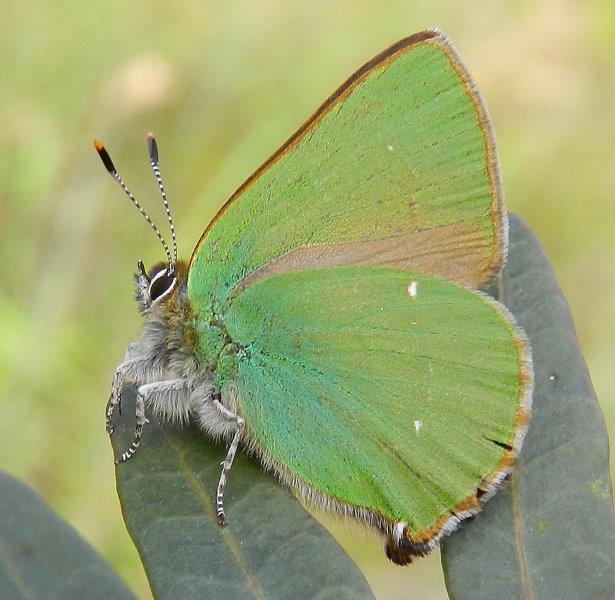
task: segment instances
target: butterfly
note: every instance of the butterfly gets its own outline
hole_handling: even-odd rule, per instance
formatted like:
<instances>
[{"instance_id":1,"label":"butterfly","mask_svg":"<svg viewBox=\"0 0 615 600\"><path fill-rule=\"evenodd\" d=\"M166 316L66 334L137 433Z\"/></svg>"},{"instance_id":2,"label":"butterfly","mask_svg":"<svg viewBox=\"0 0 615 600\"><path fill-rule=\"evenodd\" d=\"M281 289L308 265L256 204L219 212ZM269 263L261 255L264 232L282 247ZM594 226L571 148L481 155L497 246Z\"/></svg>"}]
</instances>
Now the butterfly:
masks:
<instances>
[{"instance_id":1,"label":"butterfly","mask_svg":"<svg viewBox=\"0 0 615 600\"><path fill-rule=\"evenodd\" d=\"M188 263L178 259L176 235L162 179L156 140L148 134L150 163L159 188L170 227L171 247L123 182L102 143L94 141L103 164L153 228L167 257L148 271L140 261L134 278L138 307L144 318L141 338L130 346L115 374L106 413L107 432L113 433L112 417L125 384L138 388L134 440L115 462L127 461L139 447L148 407L159 416L181 423L195 421L206 434L229 442L214 500L219 522L225 525L224 490L236 452L241 445L301 496L325 508L370 524L384 536L386 556L399 565L429 552L464 519L475 514L512 470L528 425L533 381L530 344L506 308L482 292L502 268L506 255L508 226L493 133L487 111L470 75L448 39L437 30L427 30L398 41L361 67L319 107L312 117L233 194L206 227Z\"/></svg>"}]
</instances>

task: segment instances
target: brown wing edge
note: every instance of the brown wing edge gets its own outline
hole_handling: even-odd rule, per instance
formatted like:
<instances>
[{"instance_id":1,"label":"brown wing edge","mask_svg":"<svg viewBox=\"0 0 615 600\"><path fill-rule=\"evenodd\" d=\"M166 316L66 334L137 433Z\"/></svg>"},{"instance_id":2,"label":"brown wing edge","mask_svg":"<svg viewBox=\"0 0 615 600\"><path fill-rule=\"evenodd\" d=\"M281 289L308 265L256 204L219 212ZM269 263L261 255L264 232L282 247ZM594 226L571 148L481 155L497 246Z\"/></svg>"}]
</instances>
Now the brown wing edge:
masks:
<instances>
[{"instance_id":1,"label":"brown wing edge","mask_svg":"<svg viewBox=\"0 0 615 600\"><path fill-rule=\"evenodd\" d=\"M502 177L499 165L495 133L489 112L475 82L456 48L448 37L441 33L439 38L447 50L447 55L451 65L459 75L469 96L473 103L477 112L485 146L486 163L485 167L489 177L492 194L491 213L491 219L494 224L494 235L498 252L494 255L490 267L490 275L484 283L484 287L488 285L496 274L502 269L506 261L508 246L508 218L504 203L504 197Z\"/></svg>"},{"instance_id":2,"label":"brown wing edge","mask_svg":"<svg viewBox=\"0 0 615 600\"><path fill-rule=\"evenodd\" d=\"M254 438L247 422L244 444L248 452L258 458L265 469L273 472L281 481L292 489L307 503L327 512L350 518L360 523L370 525L380 531L386 538L385 551L388 558L393 562L400 565L410 564L414 558L427 555L440 545L442 539L456 531L463 521L479 513L484 503L493 496L500 486L513 471L530 422L534 377L531 350L529 340L508 309L503 305L480 291L470 290L482 297L500 313L513 332L519 353L519 400L513 432L506 448L502 448L502 455L495 468L483 477L475 489L455 507L442 515L430 526L415 533L411 533L406 523L393 521L374 511L364 507L351 505L338 498L324 494L277 462Z\"/></svg>"},{"instance_id":3,"label":"brown wing edge","mask_svg":"<svg viewBox=\"0 0 615 600\"><path fill-rule=\"evenodd\" d=\"M213 226L223 215L232 203L264 172L278 160L297 146L304 138L333 107L351 94L355 87L376 68L394 60L399 55L404 54L416 45L426 42L441 45L444 49L451 65L459 75L476 109L485 144L486 156L486 168L491 184L492 194L491 213L492 221L495 225L494 235L497 249L487 270L489 274L483 286L487 285L504 264L508 245L508 222L503 200L502 182L498 162L495 138L488 111L470 74L448 37L436 29L429 29L409 36L392 45L371 59L356 71L330 96L321 105L303 125L244 182L230 197L218 211L207 225L193 251L190 261L190 268Z\"/></svg>"}]
</instances>

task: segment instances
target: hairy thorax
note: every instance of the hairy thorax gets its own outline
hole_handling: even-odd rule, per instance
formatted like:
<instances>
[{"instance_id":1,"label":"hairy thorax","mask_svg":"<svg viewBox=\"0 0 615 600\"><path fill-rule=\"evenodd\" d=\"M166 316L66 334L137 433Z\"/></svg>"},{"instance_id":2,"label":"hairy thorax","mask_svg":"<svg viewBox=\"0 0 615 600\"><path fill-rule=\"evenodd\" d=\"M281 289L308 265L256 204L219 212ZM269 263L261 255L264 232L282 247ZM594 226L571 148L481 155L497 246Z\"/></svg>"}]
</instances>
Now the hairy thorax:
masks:
<instances>
[{"instance_id":1,"label":"hairy thorax","mask_svg":"<svg viewBox=\"0 0 615 600\"><path fill-rule=\"evenodd\" d=\"M226 385L222 391L216 373L219 356L227 345L219 326L208 322L199 325L198 316L191 307L187 292L187 269L185 263L177 263L174 284L165 283L170 289L153 300L151 288L155 287L157 274L165 265L154 266L149 275L135 274L136 298L145 321L139 341L130 345L123 362L118 369L118 385L132 384L137 388L144 401L145 407L149 407L161 420L182 424L194 421L214 437L228 437L232 428L228 420L220 417L220 411L211 402L215 399L234 413L236 406L236 396L233 385ZM206 338L219 338L222 347L206 353L199 341L202 337L200 329Z\"/></svg>"}]
</instances>

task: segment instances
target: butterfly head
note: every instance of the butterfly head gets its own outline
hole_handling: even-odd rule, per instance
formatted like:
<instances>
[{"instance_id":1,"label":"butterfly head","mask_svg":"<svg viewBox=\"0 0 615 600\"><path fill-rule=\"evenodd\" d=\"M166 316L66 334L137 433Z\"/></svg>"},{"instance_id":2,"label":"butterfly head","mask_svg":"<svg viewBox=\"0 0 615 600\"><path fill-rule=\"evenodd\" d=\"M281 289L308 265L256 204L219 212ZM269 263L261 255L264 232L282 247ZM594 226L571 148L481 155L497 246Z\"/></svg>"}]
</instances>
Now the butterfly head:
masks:
<instances>
[{"instance_id":1,"label":"butterfly head","mask_svg":"<svg viewBox=\"0 0 615 600\"><path fill-rule=\"evenodd\" d=\"M142 261L139 261L134 275L135 297L140 312L145 315L159 308L163 310L168 309L172 304L185 299L186 294L187 268L186 264L181 261L171 267L165 262L156 263L147 273Z\"/></svg>"}]
</instances>

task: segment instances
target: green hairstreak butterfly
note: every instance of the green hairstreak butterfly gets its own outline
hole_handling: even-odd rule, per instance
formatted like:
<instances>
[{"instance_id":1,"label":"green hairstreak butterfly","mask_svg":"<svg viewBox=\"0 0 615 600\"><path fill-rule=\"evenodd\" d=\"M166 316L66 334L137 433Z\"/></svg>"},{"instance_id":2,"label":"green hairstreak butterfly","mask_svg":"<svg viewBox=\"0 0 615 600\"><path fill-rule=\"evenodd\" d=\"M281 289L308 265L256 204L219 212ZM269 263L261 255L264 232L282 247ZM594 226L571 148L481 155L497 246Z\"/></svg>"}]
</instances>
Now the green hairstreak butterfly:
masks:
<instances>
[{"instance_id":1,"label":"green hairstreak butterfly","mask_svg":"<svg viewBox=\"0 0 615 600\"><path fill-rule=\"evenodd\" d=\"M141 340L130 346L116 373L107 410L107 430L112 433L112 416L124 383L138 387L134 442L117 460L126 460L137 450L145 422L145 406L174 421L195 420L205 432L230 442L215 497L219 523L225 524L224 487L238 446L246 446L295 491L325 507L371 524L385 535L387 556L400 565L430 551L465 518L475 513L512 469L528 424L533 377L528 341L505 307L481 293L504 263L507 243L507 224L493 134L487 113L473 80L447 38L432 29L403 39L365 64L328 98L306 123L230 197L204 231L188 264L178 260L174 227L160 173L157 145L151 133L148 138L150 162L162 196L172 235L171 247L125 186L103 145L94 142L104 164L156 232L166 253L166 261L147 271L140 261L135 279L139 308L145 319Z\"/></svg>"}]
</instances>

